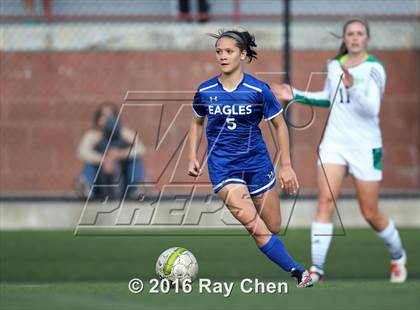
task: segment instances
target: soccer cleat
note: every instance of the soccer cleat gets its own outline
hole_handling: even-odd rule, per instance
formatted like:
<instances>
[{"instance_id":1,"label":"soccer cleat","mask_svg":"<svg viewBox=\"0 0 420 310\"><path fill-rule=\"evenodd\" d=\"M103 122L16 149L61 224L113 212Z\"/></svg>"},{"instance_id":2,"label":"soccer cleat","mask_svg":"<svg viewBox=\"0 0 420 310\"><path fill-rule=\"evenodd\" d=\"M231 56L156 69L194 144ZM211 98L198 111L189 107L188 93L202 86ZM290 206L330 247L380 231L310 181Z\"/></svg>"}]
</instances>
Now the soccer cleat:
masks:
<instances>
[{"instance_id":1,"label":"soccer cleat","mask_svg":"<svg viewBox=\"0 0 420 310\"><path fill-rule=\"evenodd\" d=\"M318 268L315 266L311 266L310 270L309 268L309 273L312 279L313 283L318 283L323 282L324 271L322 269Z\"/></svg>"},{"instance_id":2,"label":"soccer cleat","mask_svg":"<svg viewBox=\"0 0 420 310\"><path fill-rule=\"evenodd\" d=\"M406 266L407 257L405 251L403 251L403 253L402 257L396 260L391 260L390 270L391 274L390 281L392 283L402 283L406 281L407 277L407 270L405 264Z\"/></svg>"},{"instance_id":3,"label":"soccer cleat","mask_svg":"<svg viewBox=\"0 0 420 310\"><path fill-rule=\"evenodd\" d=\"M298 284L297 285L298 288L306 288L311 287L313 286L313 282L311 277L308 271L305 270L303 273L298 270L293 268L291 272L291 277L297 278L296 279Z\"/></svg>"}]
</instances>

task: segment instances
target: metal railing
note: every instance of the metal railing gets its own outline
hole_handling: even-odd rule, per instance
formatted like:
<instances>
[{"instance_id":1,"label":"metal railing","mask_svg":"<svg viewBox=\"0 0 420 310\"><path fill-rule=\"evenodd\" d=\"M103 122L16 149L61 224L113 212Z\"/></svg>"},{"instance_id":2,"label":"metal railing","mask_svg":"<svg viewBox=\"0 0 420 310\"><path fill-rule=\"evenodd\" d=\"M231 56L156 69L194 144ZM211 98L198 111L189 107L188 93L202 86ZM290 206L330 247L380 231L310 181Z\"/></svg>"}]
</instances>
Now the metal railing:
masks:
<instances>
[{"instance_id":1,"label":"metal railing","mask_svg":"<svg viewBox=\"0 0 420 310\"><path fill-rule=\"evenodd\" d=\"M236 23L244 21L281 21L283 17L284 2L271 0L257 1L243 0L215 1L197 0L203 2L202 6L192 1L183 1L185 5L181 5L182 1L166 0L149 1L139 0L125 0L115 1L87 0L83 1L77 0L2 0L0 6L0 23L58 23L75 22L79 23L90 22L104 23L111 22L192 22L227 21ZM302 0L291 0L291 14L294 20L305 21L321 20L330 21L344 20L343 18L356 15L368 17L369 20L381 20L396 21L419 20L420 16L415 1L407 0L395 2L376 0L377 6L372 1L365 1L366 6L356 9L357 3L350 9L342 3L331 1L315 1L309 2Z\"/></svg>"}]
</instances>

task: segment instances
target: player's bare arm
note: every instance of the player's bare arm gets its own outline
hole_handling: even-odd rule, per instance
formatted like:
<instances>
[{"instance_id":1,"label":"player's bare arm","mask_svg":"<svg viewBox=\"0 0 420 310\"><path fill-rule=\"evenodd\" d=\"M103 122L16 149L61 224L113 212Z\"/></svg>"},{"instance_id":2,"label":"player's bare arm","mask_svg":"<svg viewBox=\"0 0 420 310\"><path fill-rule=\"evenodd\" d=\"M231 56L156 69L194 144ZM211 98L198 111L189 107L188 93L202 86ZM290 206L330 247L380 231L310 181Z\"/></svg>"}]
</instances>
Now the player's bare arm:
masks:
<instances>
[{"instance_id":1,"label":"player's bare arm","mask_svg":"<svg viewBox=\"0 0 420 310\"><path fill-rule=\"evenodd\" d=\"M194 117L192 121L190 126L189 137L189 143L190 149L189 147L190 152L189 157L188 171L188 175L196 177L202 174L202 170L201 170L199 161L197 159L197 151L200 143L200 139L203 128L204 118L200 117Z\"/></svg>"},{"instance_id":2,"label":"player's bare arm","mask_svg":"<svg viewBox=\"0 0 420 310\"><path fill-rule=\"evenodd\" d=\"M289 194L293 194L297 192L299 188L299 184L295 173L292 167L291 163L289 141L289 134L288 129L286 123L282 114L277 115L279 116L274 117L271 121L276 131L276 136L280 150L280 160L277 174L281 187Z\"/></svg>"}]
</instances>

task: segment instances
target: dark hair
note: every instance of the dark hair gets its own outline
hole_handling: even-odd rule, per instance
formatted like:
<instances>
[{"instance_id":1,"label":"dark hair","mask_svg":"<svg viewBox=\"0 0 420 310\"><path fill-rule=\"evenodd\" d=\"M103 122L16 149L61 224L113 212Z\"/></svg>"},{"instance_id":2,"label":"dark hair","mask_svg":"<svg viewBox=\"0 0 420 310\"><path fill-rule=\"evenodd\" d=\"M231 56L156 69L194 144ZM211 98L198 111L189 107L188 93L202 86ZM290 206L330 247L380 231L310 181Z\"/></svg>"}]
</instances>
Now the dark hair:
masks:
<instances>
[{"instance_id":1,"label":"dark hair","mask_svg":"<svg viewBox=\"0 0 420 310\"><path fill-rule=\"evenodd\" d=\"M219 30L218 34L208 34L212 37L217 39L216 44L217 46L217 41L223 37L228 37L233 39L236 41L236 45L240 50L241 52L245 50L248 58L248 62L252 62L252 59L257 59L257 52L252 48L257 47L255 41L255 37L247 31L227 30L229 31L223 30Z\"/></svg>"},{"instance_id":2,"label":"dark hair","mask_svg":"<svg viewBox=\"0 0 420 310\"><path fill-rule=\"evenodd\" d=\"M353 23L357 22L361 24L365 27L368 37L370 37L370 29L367 21L363 19L359 18L354 18L347 20L343 26L342 34L342 38L344 38L345 33L348 26ZM348 53L348 51L346 47L344 42L342 42L337 55L336 58L340 57Z\"/></svg>"},{"instance_id":3,"label":"dark hair","mask_svg":"<svg viewBox=\"0 0 420 310\"><path fill-rule=\"evenodd\" d=\"M118 114L118 110L116 106L113 102L107 101L103 102L98 106L98 107L95 112L93 120L94 126L95 127L97 127L99 119L102 115L102 111L106 108L110 108L111 109L114 116L117 116Z\"/></svg>"}]
</instances>

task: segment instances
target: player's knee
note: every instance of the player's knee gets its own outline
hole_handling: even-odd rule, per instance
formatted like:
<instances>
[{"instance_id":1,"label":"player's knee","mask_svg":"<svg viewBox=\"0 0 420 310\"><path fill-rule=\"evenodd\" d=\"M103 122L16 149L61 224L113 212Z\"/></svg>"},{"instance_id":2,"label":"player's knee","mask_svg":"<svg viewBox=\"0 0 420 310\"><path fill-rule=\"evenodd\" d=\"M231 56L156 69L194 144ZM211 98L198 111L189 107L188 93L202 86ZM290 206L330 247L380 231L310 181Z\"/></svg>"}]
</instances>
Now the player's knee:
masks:
<instances>
[{"instance_id":1,"label":"player's knee","mask_svg":"<svg viewBox=\"0 0 420 310\"><path fill-rule=\"evenodd\" d=\"M281 221L280 220L278 221L273 222L268 225L268 229L269 229L271 233L275 234L279 234L280 232L281 225Z\"/></svg>"},{"instance_id":2,"label":"player's knee","mask_svg":"<svg viewBox=\"0 0 420 310\"><path fill-rule=\"evenodd\" d=\"M319 203L320 207L325 208L329 208L334 202L334 201L333 197L331 193L322 193L322 191L319 195Z\"/></svg>"},{"instance_id":3,"label":"player's knee","mask_svg":"<svg viewBox=\"0 0 420 310\"><path fill-rule=\"evenodd\" d=\"M333 197L329 194L320 194L318 203L318 207L316 219L319 222L330 222L334 211L334 202Z\"/></svg>"},{"instance_id":4,"label":"player's knee","mask_svg":"<svg viewBox=\"0 0 420 310\"><path fill-rule=\"evenodd\" d=\"M375 223L376 219L380 218L379 217L379 212L375 211L367 210L362 210L362 214L365 220L370 223Z\"/></svg>"},{"instance_id":5,"label":"player's knee","mask_svg":"<svg viewBox=\"0 0 420 310\"><path fill-rule=\"evenodd\" d=\"M276 234L276 235L280 233L280 226L276 226L278 227L269 227L269 229L272 234Z\"/></svg>"},{"instance_id":6,"label":"player's knee","mask_svg":"<svg viewBox=\"0 0 420 310\"><path fill-rule=\"evenodd\" d=\"M254 219L246 223L244 224L246 225L244 225L248 232L251 232L249 233L254 234L258 229L257 221Z\"/></svg>"},{"instance_id":7,"label":"player's knee","mask_svg":"<svg viewBox=\"0 0 420 310\"><path fill-rule=\"evenodd\" d=\"M332 196L330 195L320 195L319 199L318 210L318 214L329 215L333 212L334 206L334 201Z\"/></svg>"},{"instance_id":8,"label":"player's knee","mask_svg":"<svg viewBox=\"0 0 420 310\"><path fill-rule=\"evenodd\" d=\"M262 236L269 235L270 233L269 228L263 221L258 218L255 218L249 221L244 224L245 227L249 233L255 236Z\"/></svg>"}]
</instances>

